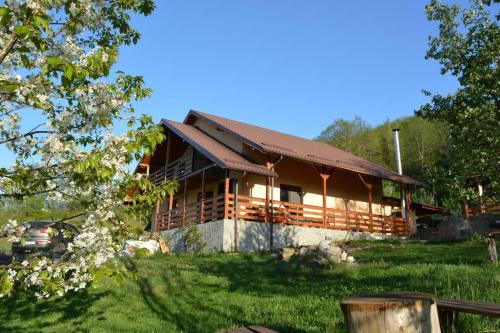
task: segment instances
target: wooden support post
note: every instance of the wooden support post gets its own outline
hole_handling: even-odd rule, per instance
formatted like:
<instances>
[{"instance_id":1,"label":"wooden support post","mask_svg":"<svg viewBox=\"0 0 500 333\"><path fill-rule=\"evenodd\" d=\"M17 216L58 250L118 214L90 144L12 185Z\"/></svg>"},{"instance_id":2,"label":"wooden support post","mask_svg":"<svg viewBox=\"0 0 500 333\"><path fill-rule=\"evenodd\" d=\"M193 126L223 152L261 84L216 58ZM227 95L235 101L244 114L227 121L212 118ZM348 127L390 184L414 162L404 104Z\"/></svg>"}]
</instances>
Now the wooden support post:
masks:
<instances>
[{"instance_id":1,"label":"wooden support post","mask_svg":"<svg viewBox=\"0 0 500 333\"><path fill-rule=\"evenodd\" d=\"M357 174L363 184L367 190L368 194L369 216L369 220L370 222L369 229L371 233L373 230L373 219L372 200L372 191L374 183L366 180L364 178L361 174Z\"/></svg>"},{"instance_id":2,"label":"wooden support post","mask_svg":"<svg viewBox=\"0 0 500 333\"><path fill-rule=\"evenodd\" d=\"M224 219L228 219L230 218L229 213L229 190L230 182L229 175L229 171L227 168L225 171L224 196Z\"/></svg>"},{"instance_id":3,"label":"wooden support post","mask_svg":"<svg viewBox=\"0 0 500 333\"><path fill-rule=\"evenodd\" d=\"M343 199L344 203L346 219L346 226L349 230L350 226L349 205L349 199Z\"/></svg>"},{"instance_id":4,"label":"wooden support post","mask_svg":"<svg viewBox=\"0 0 500 333\"><path fill-rule=\"evenodd\" d=\"M445 333L456 333L456 329L458 318L458 312L454 311L443 310L439 310L438 312L441 331Z\"/></svg>"},{"instance_id":5,"label":"wooden support post","mask_svg":"<svg viewBox=\"0 0 500 333\"><path fill-rule=\"evenodd\" d=\"M331 175L325 174L320 174L321 178L322 178L323 194L323 227L326 228L327 216L327 181L330 176Z\"/></svg>"},{"instance_id":6,"label":"wooden support post","mask_svg":"<svg viewBox=\"0 0 500 333\"><path fill-rule=\"evenodd\" d=\"M266 187L265 194L265 213L264 222L267 223L269 222L269 218L270 196L270 190L269 192L270 186L270 177L266 176L265 177L265 183Z\"/></svg>"},{"instance_id":7,"label":"wooden support post","mask_svg":"<svg viewBox=\"0 0 500 333\"><path fill-rule=\"evenodd\" d=\"M205 170L203 170L202 173L202 180L201 195L201 199L200 216L200 223L204 223L204 219L205 193Z\"/></svg>"},{"instance_id":8,"label":"wooden support post","mask_svg":"<svg viewBox=\"0 0 500 333\"><path fill-rule=\"evenodd\" d=\"M187 176L184 180L184 184L183 199L183 205L182 220L181 225L183 226L185 222L186 215L187 199L187 184L188 186Z\"/></svg>"},{"instance_id":9,"label":"wooden support post","mask_svg":"<svg viewBox=\"0 0 500 333\"><path fill-rule=\"evenodd\" d=\"M328 169L323 167L319 167L315 165L314 167L319 174L322 179L323 197L323 212L322 217L323 227L326 228L327 226L327 181L329 178L333 173L334 169L332 168Z\"/></svg>"},{"instance_id":10,"label":"wooden support post","mask_svg":"<svg viewBox=\"0 0 500 333\"><path fill-rule=\"evenodd\" d=\"M267 176L266 177L266 190L265 209L265 223L268 223L270 219L269 217L270 213L270 201L271 191L273 191L273 190L270 185L271 181L271 177ZM273 166L273 164L269 161L267 162L266 163L266 167L268 170L272 170Z\"/></svg>"},{"instance_id":11,"label":"wooden support post","mask_svg":"<svg viewBox=\"0 0 500 333\"><path fill-rule=\"evenodd\" d=\"M160 207L161 205L160 200L157 200L155 210L155 217L154 217L151 229L151 232L154 233L156 232L156 228L158 223L158 217L160 213Z\"/></svg>"},{"instance_id":12,"label":"wooden support post","mask_svg":"<svg viewBox=\"0 0 500 333\"><path fill-rule=\"evenodd\" d=\"M238 181L237 179L235 183L234 194L234 251L238 251L238 240L239 236L238 231L238 216L239 212L238 210L239 202L238 204L239 186Z\"/></svg>"},{"instance_id":13,"label":"wooden support post","mask_svg":"<svg viewBox=\"0 0 500 333\"><path fill-rule=\"evenodd\" d=\"M168 218L167 223L167 229L170 229L171 220L171 216L173 207L173 194L170 194L169 197Z\"/></svg>"}]
</instances>

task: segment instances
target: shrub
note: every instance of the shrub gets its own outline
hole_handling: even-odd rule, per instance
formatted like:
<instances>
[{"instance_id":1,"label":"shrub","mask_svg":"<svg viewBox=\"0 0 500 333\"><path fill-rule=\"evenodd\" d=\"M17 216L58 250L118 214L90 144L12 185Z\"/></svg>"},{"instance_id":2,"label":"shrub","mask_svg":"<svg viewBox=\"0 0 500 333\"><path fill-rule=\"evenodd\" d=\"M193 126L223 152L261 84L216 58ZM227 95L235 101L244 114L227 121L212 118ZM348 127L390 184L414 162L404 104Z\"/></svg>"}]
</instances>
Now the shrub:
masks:
<instances>
[{"instance_id":1,"label":"shrub","mask_svg":"<svg viewBox=\"0 0 500 333\"><path fill-rule=\"evenodd\" d=\"M183 237L184 248L186 252L199 253L204 250L205 244L202 234L196 225L190 225L186 227L186 230Z\"/></svg>"}]
</instances>

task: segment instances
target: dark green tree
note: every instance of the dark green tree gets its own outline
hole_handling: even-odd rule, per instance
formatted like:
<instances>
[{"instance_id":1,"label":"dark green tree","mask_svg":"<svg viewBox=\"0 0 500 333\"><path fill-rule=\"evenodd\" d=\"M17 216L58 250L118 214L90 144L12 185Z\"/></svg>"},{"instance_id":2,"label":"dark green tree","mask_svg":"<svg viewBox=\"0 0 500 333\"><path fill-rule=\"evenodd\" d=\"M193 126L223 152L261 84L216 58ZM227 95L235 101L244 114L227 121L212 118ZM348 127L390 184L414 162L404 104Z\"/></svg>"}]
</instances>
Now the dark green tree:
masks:
<instances>
[{"instance_id":1,"label":"dark green tree","mask_svg":"<svg viewBox=\"0 0 500 333\"><path fill-rule=\"evenodd\" d=\"M500 71L498 66L500 58L500 28L498 24L500 17L499 4L500 0L472 0L469 7L463 9L456 5L449 5L433 0L425 7L428 19L439 23L439 35L430 37L426 58L438 61L441 65L441 74L450 74L457 78L460 86L455 92L447 95L425 93L432 97L431 101L420 108L416 114L426 119L436 119L447 124L449 142L448 159L444 175L451 192L458 198L472 198L478 195L474 187L479 183L483 185L485 198L498 200L500 179Z\"/></svg>"},{"instance_id":2,"label":"dark green tree","mask_svg":"<svg viewBox=\"0 0 500 333\"><path fill-rule=\"evenodd\" d=\"M383 124L373 127L368 126L361 118L357 117L352 121L337 119L323 131L317 140L323 141L363 158L391 169L395 170L393 135L392 128L400 128L400 140L404 174L419 179L431 187L425 191L417 191L416 201L431 204L442 204L444 199L450 196L442 175L447 159L447 130L443 123L436 121L430 121L414 116L391 121L387 119ZM400 187L387 184L387 190L386 195L393 196L398 195Z\"/></svg>"}]
</instances>

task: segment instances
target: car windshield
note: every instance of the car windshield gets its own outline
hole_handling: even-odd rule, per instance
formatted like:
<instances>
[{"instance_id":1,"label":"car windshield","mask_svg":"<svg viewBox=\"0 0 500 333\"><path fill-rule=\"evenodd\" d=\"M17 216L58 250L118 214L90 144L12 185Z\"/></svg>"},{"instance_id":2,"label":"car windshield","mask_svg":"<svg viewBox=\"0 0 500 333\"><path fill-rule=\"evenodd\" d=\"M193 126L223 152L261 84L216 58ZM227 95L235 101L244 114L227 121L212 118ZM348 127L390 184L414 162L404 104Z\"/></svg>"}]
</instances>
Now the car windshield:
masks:
<instances>
[{"instance_id":1,"label":"car windshield","mask_svg":"<svg viewBox=\"0 0 500 333\"><path fill-rule=\"evenodd\" d=\"M48 227L53 222L41 221L32 221L22 224L27 228L37 228Z\"/></svg>"}]
</instances>

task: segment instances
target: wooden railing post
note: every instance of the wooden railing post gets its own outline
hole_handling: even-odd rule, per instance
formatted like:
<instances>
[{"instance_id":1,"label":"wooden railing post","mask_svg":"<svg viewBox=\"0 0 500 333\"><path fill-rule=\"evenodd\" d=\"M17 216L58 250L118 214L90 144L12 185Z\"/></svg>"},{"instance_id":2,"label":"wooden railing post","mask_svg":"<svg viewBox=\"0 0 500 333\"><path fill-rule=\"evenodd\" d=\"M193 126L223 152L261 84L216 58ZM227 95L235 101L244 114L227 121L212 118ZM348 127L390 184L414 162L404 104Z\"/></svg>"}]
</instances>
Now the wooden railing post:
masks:
<instances>
[{"instance_id":1,"label":"wooden railing post","mask_svg":"<svg viewBox=\"0 0 500 333\"><path fill-rule=\"evenodd\" d=\"M183 226L185 222L186 213L187 201L187 187L188 183L187 180L187 176L184 180L184 185L183 202L183 207L181 225Z\"/></svg>"},{"instance_id":2,"label":"wooden railing post","mask_svg":"<svg viewBox=\"0 0 500 333\"><path fill-rule=\"evenodd\" d=\"M155 215L152 224L151 228L151 232L154 234L156 231L157 226L158 222L158 218L160 211L160 200L157 200L155 210Z\"/></svg>"},{"instance_id":3,"label":"wooden railing post","mask_svg":"<svg viewBox=\"0 0 500 333\"><path fill-rule=\"evenodd\" d=\"M204 223L204 219L205 193L205 170L203 170L202 175L202 181L201 194L201 198L200 215L200 223Z\"/></svg>"},{"instance_id":4,"label":"wooden railing post","mask_svg":"<svg viewBox=\"0 0 500 333\"><path fill-rule=\"evenodd\" d=\"M169 199L168 217L167 224L167 229L170 229L171 220L171 216L173 207L173 194L170 194Z\"/></svg>"},{"instance_id":5,"label":"wooden railing post","mask_svg":"<svg viewBox=\"0 0 500 333\"><path fill-rule=\"evenodd\" d=\"M265 223L269 223L270 207L270 201L271 191L274 191L271 187L271 178L270 176L266 176L265 181L266 187L266 191L265 210ZM267 162L266 163L266 167L268 170L272 170L274 164L269 161Z\"/></svg>"},{"instance_id":6,"label":"wooden railing post","mask_svg":"<svg viewBox=\"0 0 500 333\"><path fill-rule=\"evenodd\" d=\"M223 197L224 203L224 219L229 219L229 188L230 182L229 175L229 171L227 168L225 171L224 196L224 199Z\"/></svg>"}]
</instances>

